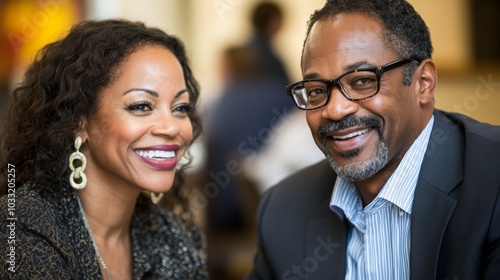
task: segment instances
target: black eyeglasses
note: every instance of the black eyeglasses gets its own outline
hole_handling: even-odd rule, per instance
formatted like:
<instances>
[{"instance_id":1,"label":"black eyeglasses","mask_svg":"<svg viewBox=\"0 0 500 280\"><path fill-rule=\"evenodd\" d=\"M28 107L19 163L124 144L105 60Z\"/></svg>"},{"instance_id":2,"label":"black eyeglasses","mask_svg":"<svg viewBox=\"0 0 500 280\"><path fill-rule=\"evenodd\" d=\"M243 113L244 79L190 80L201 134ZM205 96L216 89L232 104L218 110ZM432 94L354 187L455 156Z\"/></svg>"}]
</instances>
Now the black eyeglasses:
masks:
<instances>
[{"instance_id":1,"label":"black eyeglasses","mask_svg":"<svg viewBox=\"0 0 500 280\"><path fill-rule=\"evenodd\" d=\"M338 87L341 93L350 101L358 101L372 97L378 93L380 88L380 81L382 74L386 72L402 66L416 60L414 59L400 59L382 66L358 69L344 73L336 79L332 80L318 79L310 79L291 84L286 87L287 94L291 96L299 109L306 110L311 110L319 108L327 104L334 86Z\"/></svg>"}]
</instances>

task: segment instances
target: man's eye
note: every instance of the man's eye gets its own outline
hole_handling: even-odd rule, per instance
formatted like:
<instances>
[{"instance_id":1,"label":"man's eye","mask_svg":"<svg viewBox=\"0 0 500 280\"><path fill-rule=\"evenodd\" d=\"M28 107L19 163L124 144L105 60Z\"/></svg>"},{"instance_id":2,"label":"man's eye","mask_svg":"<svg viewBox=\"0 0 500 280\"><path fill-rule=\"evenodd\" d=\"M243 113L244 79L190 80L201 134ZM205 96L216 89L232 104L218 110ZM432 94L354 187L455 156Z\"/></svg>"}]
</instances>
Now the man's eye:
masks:
<instances>
[{"instance_id":1,"label":"man's eye","mask_svg":"<svg viewBox=\"0 0 500 280\"><path fill-rule=\"evenodd\" d=\"M354 86L363 86L370 85L374 83L376 83L376 79L371 77L361 77L352 81L351 84Z\"/></svg>"},{"instance_id":2,"label":"man's eye","mask_svg":"<svg viewBox=\"0 0 500 280\"><path fill-rule=\"evenodd\" d=\"M326 94L326 89L324 88L312 88L308 90L308 96L317 96L319 95Z\"/></svg>"}]
</instances>

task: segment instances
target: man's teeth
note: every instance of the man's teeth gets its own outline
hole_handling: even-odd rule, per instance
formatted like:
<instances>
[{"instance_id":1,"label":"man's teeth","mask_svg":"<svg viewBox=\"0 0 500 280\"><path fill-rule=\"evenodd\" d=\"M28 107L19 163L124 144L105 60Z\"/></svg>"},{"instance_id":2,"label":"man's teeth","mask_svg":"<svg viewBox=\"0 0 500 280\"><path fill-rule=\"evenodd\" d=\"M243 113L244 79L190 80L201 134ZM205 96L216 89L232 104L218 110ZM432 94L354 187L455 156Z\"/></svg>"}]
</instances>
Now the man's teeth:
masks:
<instances>
[{"instance_id":1,"label":"man's teeth","mask_svg":"<svg viewBox=\"0 0 500 280\"><path fill-rule=\"evenodd\" d=\"M333 139L336 140L343 140L357 136L361 135L368 132L371 129L367 128L362 130L353 132L343 136L333 136Z\"/></svg>"},{"instance_id":2,"label":"man's teeth","mask_svg":"<svg viewBox=\"0 0 500 280\"><path fill-rule=\"evenodd\" d=\"M175 151L171 151L155 150L146 150L148 151L137 150L136 152L139 156L149 158L159 159L163 159L174 158L175 156Z\"/></svg>"}]
</instances>

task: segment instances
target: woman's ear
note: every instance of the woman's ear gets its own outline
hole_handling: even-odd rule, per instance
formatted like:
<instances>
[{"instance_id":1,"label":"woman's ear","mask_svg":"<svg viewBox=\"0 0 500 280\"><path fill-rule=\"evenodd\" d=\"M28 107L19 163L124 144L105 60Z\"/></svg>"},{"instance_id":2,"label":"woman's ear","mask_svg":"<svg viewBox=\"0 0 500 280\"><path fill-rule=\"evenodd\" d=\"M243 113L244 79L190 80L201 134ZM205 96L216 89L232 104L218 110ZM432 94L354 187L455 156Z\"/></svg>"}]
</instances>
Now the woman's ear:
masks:
<instances>
[{"instance_id":1,"label":"woman's ear","mask_svg":"<svg viewBox=\"0 0 500 280\"><path fill-rule=\"evenodd\" d=\"M87 130L87 121L85 120L81 120L79 124L78 132L77 132L75 137L78 136L82 138L82 143L85 143L87 140L89 136L89 134Z\"/></svg>"},{"instance_id":2,"label":"woman's ear","mask_svg":"<svg viewBox=\"0 0 500 280\"><path fill-rule=\"evenodd\" d=\"M431 59L424 59L419 65L416 70L416 88L418 96L418 99L421 105L425 105L427 104L434 103L434 94L437 84L437 73L435 67L435 65Z\"/></svg>"}]
</instances>

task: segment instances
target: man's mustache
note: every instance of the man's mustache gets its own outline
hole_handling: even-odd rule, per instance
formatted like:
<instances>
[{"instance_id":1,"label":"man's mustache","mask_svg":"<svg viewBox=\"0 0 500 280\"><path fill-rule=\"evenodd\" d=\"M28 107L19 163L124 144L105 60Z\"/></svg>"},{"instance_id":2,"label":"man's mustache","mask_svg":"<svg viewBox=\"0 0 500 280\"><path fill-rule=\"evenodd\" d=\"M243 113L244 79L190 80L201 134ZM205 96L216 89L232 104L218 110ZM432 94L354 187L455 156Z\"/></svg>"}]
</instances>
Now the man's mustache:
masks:
<instances>
[{"instance_id":1,"label":"man's mustache","mask_svg":"<svg viewBox=\"0 0 500 280\"><path fill-rule=\"evenodd\" d=\"M350 115L338 121L330 121L320 127L317 133L319 138L323 138L326 134L351 127L358 126L367 126L376 128L381 134L382 123L381 119L375 116L369 116L359 117L354 115Z\"/></svg>"}]
</instances>

